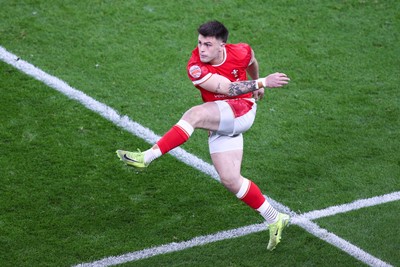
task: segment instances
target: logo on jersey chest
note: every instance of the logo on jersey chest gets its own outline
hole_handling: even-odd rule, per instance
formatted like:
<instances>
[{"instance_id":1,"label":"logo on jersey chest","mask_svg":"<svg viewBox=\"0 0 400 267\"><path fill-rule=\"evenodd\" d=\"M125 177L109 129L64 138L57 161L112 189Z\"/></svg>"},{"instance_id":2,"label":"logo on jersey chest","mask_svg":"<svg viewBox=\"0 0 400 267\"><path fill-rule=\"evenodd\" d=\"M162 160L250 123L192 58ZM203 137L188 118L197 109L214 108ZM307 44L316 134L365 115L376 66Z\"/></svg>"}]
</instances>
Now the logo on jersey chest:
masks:
<instances>
[{"instance_id":1,"label":"logo on jersey chest","mask_svg":"<svg viewBox=\"0 0 400 267\"><path fill-rule=\"evenodd\" d=\"M239 71L236 69L235 69L230 73L234 76L235 80L239 80Z\"/></svg>"}]
</instances>

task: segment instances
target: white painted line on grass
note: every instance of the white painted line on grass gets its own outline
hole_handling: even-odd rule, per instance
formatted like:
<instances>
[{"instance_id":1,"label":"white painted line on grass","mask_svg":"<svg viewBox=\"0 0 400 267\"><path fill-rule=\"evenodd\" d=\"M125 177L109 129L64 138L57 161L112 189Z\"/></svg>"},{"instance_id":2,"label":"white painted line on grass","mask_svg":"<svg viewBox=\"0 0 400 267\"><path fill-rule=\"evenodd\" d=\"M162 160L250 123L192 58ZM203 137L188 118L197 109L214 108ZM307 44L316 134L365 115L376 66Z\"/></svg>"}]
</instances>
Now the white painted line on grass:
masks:
<instances>
[{"instance_id":1,"label":"white painted line on grass","mask_svg":"<svg viewBox=\"0 0 400 267\"><path fill-rule=\"evenodd\" d=\"M203 236L196 237L190 240L182 242L176 243L171 243L164 245L159 246L146 249L113 257L113 256L102 259L98 261L76 265L76 267L91 267L110 266L130 262L148 258L158 255L174 252L215 242L239 237L258 232L266 230L266 226L263 222L262 224L256 224L225 231L222 231L214 234Z\"/></svg>"},{"instance_id":2,"label":"white painted line on grass","mask_svg":"<svg viewBox=\"0 0 400 267\"><path fill-rule=\"evenodd\" d=\"M108 257L100 260L88 263L83 263L74 267L91 267L110 266L144 259L163 254L179 251L197 246L200 246L215 242L239 237L258 232L265 231L267 228L266 224L256 224L203 236L197 237L187 241L176 243L171 243L121 255ZM294 215L290 222L301 227L317 237L346 252L357 259L371 266L378 267L390 267L391 265L371 255L354 245L332 233L320 227L315 223L310 221L303 215ZM400 191L378 197L360 200L362 202L370 204L368 205L358 205L356 206L352 203L339 205L348 211L359 209L364 207L382 204L393 201L399 200L400 196ZM317 219L342 213L340 209L336 213L332 212L328 214L323 210L315 211L316 216L312 219Z\"/></svg>"},{"instance_id":3,"label":"white painted line on grass","mask_svg":"<svg viewBox=\"0 0 400 267\"><path fill-rule=\"evenodd\" d=\"M70 98L79 102L86 107L122 128L151 144L155 143L160 137L152 131L133 121L126 116L121 116L112 108L88 96L82 92L73 88L63 81L56 77L50 75L29 63L21 59L0 46L0 59L19 70L40 81ZM86 266L107 266L122 263L115 260L119 259L125 261L133 256L138 257L137 255L148 255L147 257L180 250L187 248L221 240L240 236L265 229L256 224L244 227L226 231L211 235L195 238L189 241L178 243L172 243L158 247L130 253L115 257L110 257L103 260L112 259L112 263L107 263L101 264L102 260L90 263ZM294 215L293 222L318 237L341 249L349 254L371 266L376 263L383 264L378 266L391 266L376 258L344 240L332 234L332 238L324 239L323 238L328 232L309 220L312 218L316 218L321 214L334 214L335 208L329 208L320 214L311 212L307 214L311 217L299 216L296 223L296 214L287 207L271 199L269 200L279 209ZM170 152L174 156L183 162L210 176L219 181L218 175L212 165L205 162L199 158L187 152L181 148L177 148ZM322 231L324 236L319 236ZM244 234L237 233L243 231ZM162 252L157 254L157 250ZM353 210L349 208L347 211Z\"/></svg>"},{"instance_id":4,"label":"white painted line on grass","mask_svg":"<svg viewBox=\"0 0 400 267\"><path fill-rule=\"evenodd\" d=\"M378 205L384 203L396 201L400 200L400 191L391 193L366 199L357 200L351 203L347 204L339 205L330 207L325 209L308 212L301 215L304 219L313 220L324 217L330 216L355 210L362 208L367 207Z\"/></svg>"},{"instance_id":5,"label":"white painted line on grass","mask_svg":"<svg viewBox=\"0 0 400 267\"><path fill-rule=\"evenodd\" d=\"M354 245L332 233L331 233L324 229L320 227L315 223L309 220L303 218L299 220L296 220L296 224L315 236L344 251L350 255L370 266L375 267L393 267L393 266L369 254L358 247Z\"/></svg>"},{"instance_id":6,"label":"white painted line on grass","mask_svg":"<svg viewBox=\"0 0 400 267\"><path fill-rule=\"evenodd\" d=\"M84 93L70 86L65 82L56 77L52 76L31 64L21 59L17 56L9 52L0 46L0 59L19 70L65 95L69 98L77 101L87 108L99 114L106 119L136 136L142 139L150 144L154 144L160 137L149 129L133 121L128 116L122 116L110 107L90 97ZM219 180L219 176L212 165L205 162L199 158L187 152L179 147L169 153L186 164L191 166L212 177L217 180Z\"/></svg>"}]
</instances>

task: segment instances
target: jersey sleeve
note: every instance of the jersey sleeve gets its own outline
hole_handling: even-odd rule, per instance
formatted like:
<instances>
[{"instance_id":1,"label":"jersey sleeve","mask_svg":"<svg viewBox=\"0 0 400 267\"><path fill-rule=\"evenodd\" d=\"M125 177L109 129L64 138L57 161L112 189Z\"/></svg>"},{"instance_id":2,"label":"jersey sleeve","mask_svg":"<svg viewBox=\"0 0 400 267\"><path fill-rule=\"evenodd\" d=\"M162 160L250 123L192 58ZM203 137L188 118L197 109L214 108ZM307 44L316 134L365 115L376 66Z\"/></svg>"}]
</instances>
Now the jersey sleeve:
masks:
<instances>
[{"instance_id":1,"label":"jersey sleeve","mask_svg":"<svg viewBox=\"0 0 400 267\"><path fill-rule=\"evenodd\" d=\"M189 78L193 83L196 86L204 82L211 77L212 73L210 69L212 67L208 64L206 64L200 61L200 60L197 47L192 51L192 55L188 62L187 67L187 73Z\"/></svg>"}]
</instances>

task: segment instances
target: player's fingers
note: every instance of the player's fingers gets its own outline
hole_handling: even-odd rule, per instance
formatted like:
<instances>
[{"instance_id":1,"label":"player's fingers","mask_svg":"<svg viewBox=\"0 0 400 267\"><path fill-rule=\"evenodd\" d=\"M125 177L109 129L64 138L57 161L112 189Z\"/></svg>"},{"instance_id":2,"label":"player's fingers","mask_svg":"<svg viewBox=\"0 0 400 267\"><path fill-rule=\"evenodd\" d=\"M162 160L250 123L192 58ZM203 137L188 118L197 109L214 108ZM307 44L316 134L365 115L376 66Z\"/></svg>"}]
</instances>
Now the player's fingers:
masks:
<instances>
[{"instance_id":1,"label":"player's fingers","mask_svg":"<svg viewBox=\"0 0 400 267\"><path fill-rule=\"evenodd\" d=\"M259 97L257 92L253 92L252 97L253 95L253 98L257 101Z\"/></svg>"}]
</instances>

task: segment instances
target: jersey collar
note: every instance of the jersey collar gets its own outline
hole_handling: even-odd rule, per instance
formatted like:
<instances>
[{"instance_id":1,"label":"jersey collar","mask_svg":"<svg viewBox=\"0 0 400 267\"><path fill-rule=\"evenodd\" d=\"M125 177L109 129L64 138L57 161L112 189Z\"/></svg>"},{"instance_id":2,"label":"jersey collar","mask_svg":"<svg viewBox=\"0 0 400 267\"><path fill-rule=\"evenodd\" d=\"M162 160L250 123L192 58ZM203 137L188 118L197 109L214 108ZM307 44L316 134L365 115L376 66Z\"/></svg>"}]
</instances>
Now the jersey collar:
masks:
<instances>
[{"instance_id":1,"label":"jersey collar","mask_svg":"<svg viewBox=\"0 0 400 267\"><path fill-rule=\"evenodd\" d=\"M223 55L223 61L221 63L214 65L211 66L216 67L220 66L225 63L227 57L226 46L224 46Z\"/></svg>"}]
</instances>

